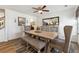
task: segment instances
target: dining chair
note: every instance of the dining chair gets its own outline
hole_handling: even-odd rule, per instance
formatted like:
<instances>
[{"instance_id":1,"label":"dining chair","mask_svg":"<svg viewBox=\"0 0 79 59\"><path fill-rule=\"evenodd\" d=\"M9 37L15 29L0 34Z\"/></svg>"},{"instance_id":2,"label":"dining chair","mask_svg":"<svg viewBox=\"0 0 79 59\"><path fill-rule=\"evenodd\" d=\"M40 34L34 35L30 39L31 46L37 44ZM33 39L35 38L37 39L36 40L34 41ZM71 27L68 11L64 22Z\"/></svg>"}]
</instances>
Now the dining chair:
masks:
<instances>
[{"instance_id":1,"label":"dining chair","mask_svg":"<svg viewBox=\"0 0 79 59\"><path fill-rule=\"evenodd\" d=\"M49 27L49 32L58 32L58 27Z\"/></svg>"},{"instance_id":2,"label":"dining chair","mask_svg":"<svg viewBox=\"0 0 79 59\"><path fill-rule=\"evenodd\" d=\"M49 31L49 30L48 26L41 26L41 31Z\"/></svg>"},{"instance_id":3,"label":"dining chair","mask_svg":"<svg viewBox=\"0 0 79 59\"><path fill-rule=\"evenodd\" d=\"M27 31L31 30L31 27L29 26L24 26L24 30Z\"/></svg>"},{"instance_id":4,"label":"dining chair","mask_svg":"<svg viewBox=\"0 0 79 59\"><path fill-rule=\"evenodd\" d=\"M72 26L65 26L64 29L64 33L65 39L63 40L64 39L59 39L59 38L54 40L50 42L49 47L49 52L50 52L52 48L56 48L60 50L58 51L61 51L65 53L69 52L69 47L71 34L72 30Z\"/></svg>"},{"instance_id":5,"label":"dining chair","mask_svg":"<svg viewBox=\"0 0 79 59\"><path fill-rule=\"evenodd\" d=\"M24 30L24 34L28 36L26 32L25 31L30 31L31 30L31 26L24 26ZM30 34L30 36L31 36L31 35Z\"/></svg>"}]
</instances>

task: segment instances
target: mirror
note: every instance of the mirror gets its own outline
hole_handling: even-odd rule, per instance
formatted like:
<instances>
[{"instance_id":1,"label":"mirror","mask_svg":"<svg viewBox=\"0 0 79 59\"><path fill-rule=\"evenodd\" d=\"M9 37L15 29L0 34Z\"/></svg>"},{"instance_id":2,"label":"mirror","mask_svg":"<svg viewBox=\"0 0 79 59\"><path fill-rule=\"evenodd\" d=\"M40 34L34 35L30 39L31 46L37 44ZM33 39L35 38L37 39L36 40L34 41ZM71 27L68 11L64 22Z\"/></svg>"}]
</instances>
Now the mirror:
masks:
<instances>
[{"instance_id":1,"label":"mirror","mask_svg":"<svg viewBox=\"0 0 79 59\"><path fill-rule=\"evenodd\" d=\"M50 18L44 18L43 20L43 24L44 26L51 25L55 26L56 24L58 27L59 23L59 17L52 17Z\"/></svg>"}]
</instances>

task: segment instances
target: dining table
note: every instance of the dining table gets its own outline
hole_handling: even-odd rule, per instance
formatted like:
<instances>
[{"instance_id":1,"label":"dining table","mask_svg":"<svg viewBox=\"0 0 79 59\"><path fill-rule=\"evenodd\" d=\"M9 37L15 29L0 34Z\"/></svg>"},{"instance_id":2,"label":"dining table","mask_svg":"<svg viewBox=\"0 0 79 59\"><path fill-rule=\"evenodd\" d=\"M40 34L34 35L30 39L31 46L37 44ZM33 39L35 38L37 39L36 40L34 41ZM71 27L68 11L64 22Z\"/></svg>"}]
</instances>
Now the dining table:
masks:
<instances>
[{"instance_id":1,"label":"dining table","mask_svg":"<svg viewBox=\"0 0 79 59\"><path fill-rule=\"evenodd\" d=\"M45 46L46 50L45 48L46 52L49 52L50 48L48 47L50 42L51 41L55 39L58 35L58 33L56 32L50 32L38 30L28 30L30 31L25 31L25 33L29 35L33 35L40 38L44 39L46 43L46 48Z\"/></svg>"}]
</instances>

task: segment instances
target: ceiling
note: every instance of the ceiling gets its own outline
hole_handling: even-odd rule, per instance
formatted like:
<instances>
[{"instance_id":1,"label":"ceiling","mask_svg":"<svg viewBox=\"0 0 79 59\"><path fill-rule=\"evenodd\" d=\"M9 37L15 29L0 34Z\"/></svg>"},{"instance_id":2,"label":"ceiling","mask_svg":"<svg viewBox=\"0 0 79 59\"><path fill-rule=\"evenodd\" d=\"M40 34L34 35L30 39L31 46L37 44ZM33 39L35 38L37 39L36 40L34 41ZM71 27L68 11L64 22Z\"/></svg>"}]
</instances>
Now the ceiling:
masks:
<instances>
[{"instance_id":1,"label":"ceiling","mask_svg":"<svg viewBox=\"0 0 79 59\"><path fill-rule=\"evenodd\" d=\"M28 14L34 14L33 11L32 7L38 7L40 5L0 5L0 8L5 8L17 11ZM66 8L65 5L47 5L46 9L50 10L50 12L54 12L66 9L73 8L77 6L78 5L68 5Z\"/></svg>"}]
</instances>

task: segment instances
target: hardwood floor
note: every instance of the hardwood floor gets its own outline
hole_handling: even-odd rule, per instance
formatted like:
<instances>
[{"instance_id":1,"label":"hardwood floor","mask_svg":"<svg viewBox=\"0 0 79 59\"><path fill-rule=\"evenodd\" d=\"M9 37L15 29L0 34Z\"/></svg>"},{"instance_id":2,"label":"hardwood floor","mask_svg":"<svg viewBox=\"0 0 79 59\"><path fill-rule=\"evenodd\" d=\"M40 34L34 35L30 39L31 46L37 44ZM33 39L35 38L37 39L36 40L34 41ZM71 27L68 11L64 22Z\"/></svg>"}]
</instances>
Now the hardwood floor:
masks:
<instances>
[{"instance_id":1,"label":"hardwood floor","mask_svg":"<svg viewBox=\"0 0 79 59\"><path fill-rule=\"evenodd\" d=\"M25 45L22 44L22 40L19 38L20 39L16 39L8 41L9 42L4 42L0 43L0 53L26 53L27 52L26 49ZM71 43L70 48L70 53L79 53L79 48L77 44L73 43ZM31 50L34 52L36 52L32 49L28 49Z\"/></svg>"},{"instance_id":2,"label":"hardwood floor","mask_svg":"<svg viewBox=\"0 0 79 59\"><path fill-rule=\"evenodd\" d=\"M3 53L13 53L20 52L24 52L25 48L21 43L21 40L19 39L13 39L15 40L11 40L7 42L0 43L0 52Z\"/></svg>"},{"instance_id":3,"label":"hardwood floor","mask_svg":"<svg viewBox=\"0 0 79 59\"><path fill-rule=\"evenodd\" d=\"M70 48L70 53L79 53L79 47L77 43L71 43Z\"/></svg>"}]
</instances>

